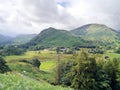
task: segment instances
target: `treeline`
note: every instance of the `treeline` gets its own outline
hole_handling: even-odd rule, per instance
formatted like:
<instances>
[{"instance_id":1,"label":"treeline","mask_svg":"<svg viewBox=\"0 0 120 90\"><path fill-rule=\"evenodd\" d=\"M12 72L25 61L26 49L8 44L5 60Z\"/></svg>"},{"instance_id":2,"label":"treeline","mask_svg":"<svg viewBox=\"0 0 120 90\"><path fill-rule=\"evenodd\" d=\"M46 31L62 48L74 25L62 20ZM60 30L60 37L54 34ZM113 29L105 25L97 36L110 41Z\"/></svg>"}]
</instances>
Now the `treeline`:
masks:
<instances>
[{"instance_id":1,"label":"treeline","mask_svg":"<svg viewBox=\"0 0 120 90\"><path fill-rule=\"evenodd\" d=\"M119 90L120 86L120 70L119 66L120 62L120 59L104 60L100 57L97 57L97 60L96 57L92 56L86 52L85 51L81 51L81 53L78 53L74 54L73 59L66 62L62 62L59 67L60 69L59 73L60 73L59 77L59 81L58 81L55 83L59 82L59 84L66 86L70 86L76 90Z\"/></svg>"},{"instance_id":2,"label":"treeline","mask_svg":"<svg viewBox=\"0 0 120 90\"><path fill-rule=\"evenodd\" d=\"M31 59L33 60L24 60L26 59L19 60L19 62L23 62L29 64L30 64L37 68L40 68L41 62L36 58Z\"/></svg>"},{"instance_id":3,"label":"treeline","mask_svg":"<svg viewBox=\"0 0 120 90\"><path fill-rule=\"evenodd\" d=\"M22 54L27 50L21 47L22 46L14 45L1 45L0 48L0 55L4 56L15 55L20 55Z\"/></svg>"}]
</instances>

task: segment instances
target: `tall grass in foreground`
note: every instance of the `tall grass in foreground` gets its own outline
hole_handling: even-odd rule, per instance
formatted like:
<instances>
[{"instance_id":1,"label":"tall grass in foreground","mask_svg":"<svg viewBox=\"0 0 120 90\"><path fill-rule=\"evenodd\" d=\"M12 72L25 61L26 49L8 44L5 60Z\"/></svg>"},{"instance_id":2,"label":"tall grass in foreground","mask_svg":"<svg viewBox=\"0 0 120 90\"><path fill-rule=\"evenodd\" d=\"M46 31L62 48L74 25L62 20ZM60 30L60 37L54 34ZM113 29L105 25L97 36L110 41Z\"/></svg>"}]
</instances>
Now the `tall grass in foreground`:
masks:
<instances>
[{"instance_id":1,"label":"tall grass in foreground","mask_svg":"<svg viewBox=\"0 0 120 90\"><path fill-rule=\"evenodd\" d=\"M19 73L15 73L11 74L12 73L8 73L6 74L0 74L0 90L72 90L69 88L65 88L58 86L53 86L49 84L44 81L40 80L42 81L38 81L31 78L25 76Z\"/></svg>"}]
</instances>

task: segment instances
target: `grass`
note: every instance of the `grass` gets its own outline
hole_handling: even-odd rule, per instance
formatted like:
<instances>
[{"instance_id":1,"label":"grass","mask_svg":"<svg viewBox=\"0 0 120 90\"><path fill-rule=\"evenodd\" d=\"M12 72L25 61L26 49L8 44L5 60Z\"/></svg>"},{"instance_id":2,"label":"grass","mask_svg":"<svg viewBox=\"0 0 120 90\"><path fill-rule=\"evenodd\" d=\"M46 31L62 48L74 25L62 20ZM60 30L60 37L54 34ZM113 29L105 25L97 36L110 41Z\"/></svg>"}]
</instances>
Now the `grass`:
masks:
<instances>
[{"instance_id":1,"label":"grass","mask_svg":"<svg viewBox=\"0 0 120 90\"><path fill-rule=\"evenodd\" d=\"M15 73L0 74L0 90L73 90L69 88L65 88L60 86L53 86L49 84L42 80L40 81L35 80L25 76L19 73L13 72Z\"/></svg>"},{"instance_id":2,"label":"grass","mask_svg":"<svg viewBox=\"0 0 120 90\"><path fill-rule=\"evenodd\" d=\"M17 70L23 67L20 67L24 65L20 64L20 61L18 64L18 60L24 59L31 60L33 59L31 58L38 58L41 62L40 70L47 72L51 72L56 65L56 64L58 57L58 56L55 51L27 51L25 54L21 55L16 55L6 56L5 59L10 67L13 69L11 70L15 70L19 71ZM68 54L61 54L61 60L63 60L70 59L72 55Z\"/></svg>"},{"instance_id":3,"label":"grass","mask_svg":"<svg viewBox=\"0 0 120 90\"><path fill-rule=\"evenodd\" d=\"M116 58L120 58L120 54L114 53L106 53L105 55L110 57L111 59Z\"/></svg>"},{"instance_id":4,"label":"grass","mask_svg":"<svg viewBox=\"0 0 120 90\"><path fill-rule=\"evenodd\" d=\"M41 67L40 65L40 70L41 70L45 71L50 72L54 69L56 65L56 61L51 60L53 61L48 61L42 62Z\"/></svg>"},{"instance_id":5,"label":"grass","mask_svg":"<svg viewBox=\"0 0 120 90\"><path fill-rule=\"evenodd\" d=\"M55 51L27 51L25 54L17 56L18 55L6 56L5 59L7 62L7 63L11 69L11 70L16 71L25 75L25 76L29 76L31 78L38 79L36 80L41 80L41 79L46 81L50 83L54 83L55 81L55 75L54 71L56 66L56 61L57 63L58 56ZM18 61L22 59L32 60L32 58L38 58L41 62L40 70L35 69L34 67L28 64L21 62ZM65 60L71 58L71 55L67 54L61 54L61 60ZM25 72L25 73L22 72L26 71Z\"/></svg>"},{"instance_id":6,"label":"grass","mask_svg":"<svg viewBox=\"0 0 120 90\"><path fill-rule=\"evenodd\" d=\"M21 62L13 62L15 63L11 62L13 63L9 62L11 63L7 63L11 70L17 72L24 74L24 75L29 77L32 78L36 79L37 80L41 80L41 79L46 81L52 83L55 81L53 73L50 72L45 70L44 69L40 70L39 69L34 67L30 64L25 63ZM45 64L44 64L45 66L47 65Z\"/></svg>"},{"instance_id":7,"label":"grass","mask_svg":"<svg viewBox=\"0 0 120 90\"><path fill-rule=\"evenodd\" d=\"M25 54L21 55L16 55L6 56L5 59L8 63L9 62L14 61L12 62L22 59L28 59L29 60L33 58L37 58L41 61L55 60L57 59L57 55L55 51L27 51ZM67 54L62 54L62 58L61 59L63 60L67 58L70 58L72 56ZM39 52L40 52L40 53L39 54Z\"/></svg>"}]
</instances>

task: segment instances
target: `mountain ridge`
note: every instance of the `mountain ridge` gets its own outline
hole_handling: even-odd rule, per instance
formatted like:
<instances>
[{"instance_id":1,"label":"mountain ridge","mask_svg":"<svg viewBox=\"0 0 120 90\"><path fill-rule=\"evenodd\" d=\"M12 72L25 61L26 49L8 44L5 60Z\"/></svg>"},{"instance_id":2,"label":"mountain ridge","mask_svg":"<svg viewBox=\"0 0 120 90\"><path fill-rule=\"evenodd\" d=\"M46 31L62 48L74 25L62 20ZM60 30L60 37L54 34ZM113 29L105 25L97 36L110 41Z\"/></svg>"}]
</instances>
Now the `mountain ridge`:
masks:
<instances>
[{"instance_id":1,"label":"mountain ridge","mask_svg":"<svg viewBox=\"0 0 120 90\"><path fill-rule=\"evenodd\" d=\"M120 38L118 37L119 35L118 31L115 30L105 25L101 24L86 24L88 25L83 25L83 26L70 31L71 32L78 36L79 36L86 40L99 41L103 40L101 41L106 42L108 42L106 41L112 42L116 40L116 38Z\"/></svg>"},{"instance_id":2,"label":"mountain ridge","mask_svg":"<svg viewBox=\"0 0 120 90\"><path fill-rule=\"evenodd\" d=\"M34 46L39 46L37 47L41 46L50 47L63 46L70 47L68 46L73 46L77 44L81 44L81 46L83 42L84 44L84 40L79 37L78 37L72 33L68 31L59 29L52 28L48 28L46 29L45 29L42 31L34 38L29 42L27 44Z\"/></svg>"},{"instance_id":3,"label":"mountain ridge","mask_svg":"<svg viewBox=\"0 0 120 90\"><path fill-rule=\"evenodd\" d=\"M113 43L119 40L120 40L120 33L117 31L105 25L101 24L88 24L77 28L70 31L60 29L56 29L51 27L43 30L38 34L37 35L35 34L20 35L14 38L14 39L12 38L11 42L14 44L25 44L26 42L26 45L34 47L34 46L37 47L43 46L48 47L64 46L69 47L79 45L97 45L94 43L98 42L107 43ZM93 42L93 44L91 43L89 42ZM31 37L31 35L32 35L34 36ZM30 36L30 39L29 37Z\"/></svg>"},{"instance_id":4,"label":"mountain ridge","mask_svg":"<svg viewBox=\"0 0 120 90\"><path fill-rule=\"evenodd\" d=\"M19 35L13 38L11 41L13 44L23 44L28 42L33 38L38 35L36 34L22 34L20 35Z\"/></svg>"},{"instance_id":5,"label":"mountain ridge","mask_svg":"<svg viewBox=\"0 0 120 90\"><path fill-rule=\"evenodd\" d=\"M8 42L13 38L11 37L2 35L1 33L0 35L0 44L4 44Z\"/></svg>"}]
</instances>

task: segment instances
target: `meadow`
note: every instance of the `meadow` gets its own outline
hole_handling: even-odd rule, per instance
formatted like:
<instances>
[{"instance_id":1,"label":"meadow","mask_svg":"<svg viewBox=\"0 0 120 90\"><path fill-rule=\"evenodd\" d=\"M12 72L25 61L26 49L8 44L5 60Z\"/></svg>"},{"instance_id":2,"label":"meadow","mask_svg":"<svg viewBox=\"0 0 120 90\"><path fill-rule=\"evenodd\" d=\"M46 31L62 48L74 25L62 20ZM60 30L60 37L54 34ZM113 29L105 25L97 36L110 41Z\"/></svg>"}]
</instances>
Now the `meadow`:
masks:
<instances>
[{"instance_id":1,"label":"meadow","mask_svg":"<svg viewBox=\"0 0 120 90\"><path fill-rule=\"evenodd\" d=\"M105 55L109 56L111 59L116 58L120 58L120 54L114 53L106 53Z\"/></svg>"}]
</instances>

